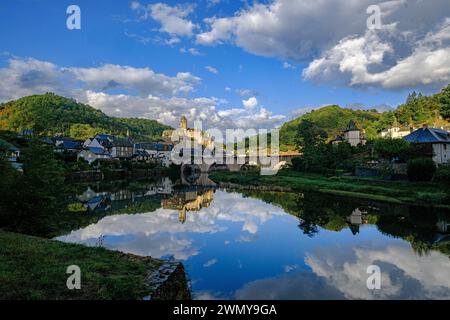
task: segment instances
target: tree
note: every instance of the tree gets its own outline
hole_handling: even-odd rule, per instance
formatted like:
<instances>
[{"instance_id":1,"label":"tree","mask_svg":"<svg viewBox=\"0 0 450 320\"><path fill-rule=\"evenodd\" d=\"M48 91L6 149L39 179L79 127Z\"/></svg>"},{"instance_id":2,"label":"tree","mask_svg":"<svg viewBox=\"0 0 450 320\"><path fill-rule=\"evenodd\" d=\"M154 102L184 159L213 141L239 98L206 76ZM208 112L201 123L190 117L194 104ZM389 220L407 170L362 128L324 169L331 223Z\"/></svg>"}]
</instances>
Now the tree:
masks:
<instances>
[{"instance_id":1,"label":"tree","mask_svg":"<svg viewBox=\"0 0 450 320\"><path fill-rule=\"evenodd\" d=\"M408 160L405 158L408 156L410 148L410 143L402 139L380 139L376 141L375 140L374 149L379 157L386 160L391 161L396 158L404 160Z\"/></svg>"},{"instance_id":2,"label":"tree","mask_svg":"<svg viewBox=\"0 0 450 320\"><path fill-rule=\"evenodd\" d=\"M7 226L12 221L15 210L14 206L20 199L19 194L19 190L15 186L15 181L20 178L18 172L16 171L2 154L0 157L0 170L1 174L0 185L0 228Z\"/></svg>"},{"instance_id":3,"label":"tree","mask_svg":"<svg viewBox=\"0 0 450 320\"><path fill-rule=\"evenodd\" d=\"M84 140L89 139L87 138L93 137L97 134L101 132L99 131L101 130L93 128L91 125L86 124L82 124L77 123L77 124L72 124L69 130L69 136L75 139Z\"/></svg>"},{"instance_id":4,"label":"tree","mask_svg":"<svg viewBox=\"0 0 450 320\"><path fill-rule=\"evenodd\" d=\"M23 175L15 183L20 194L21 201L16 203L15 208L14 230L30 234L46 234L56 219L62 208L60 205L65 196L64 185L64 173L61 164L55 159L52 148L33 139L30 143L29 147L22 150L21 158L23 162Z\"/></svg>"},{"instance_id":5,"label":"tree","mask_svg":"<svg viewBox=\"0 0 450 320\"><path fill-rule=\"evenodd\" d=\"M314 123L308 120L303 120L299 125L297 129L297 146L301 149L312 147L316 147L321 144L324 143L327 138L327 132L320 128Z\"/></svg>"},{"instance_id":6,"label":"tree","mask_svg":"<svg viewBox=\"0 0 450 320\"><path fill-rule=\"evenodd\" d=\"M377 122L376 127L377 131L381 132L383 130L392 126L396 123L397 119L394 112L391 111L383 113L379 121Z\"/></svg>"},{"instance_id":7,"label":"tree","mask_svg":"<svg viewBox=\"0 0 450 320\"><path fill-rule=\"evenodd\" d=\"M354 165L353 156L355 148L351 146L348 142L342 142L331 147L330 158L331 156L330 163L330 169L353 169Z\"/></svg>"},{"instance_id":8,"label":"tree","mask_svg":"<svg viewBox=\"0 0 450 320\"><path fill-rule=\"evenodd\" d=\"M441 115L445 118L443 119L449 120L450 118L450 85L449 85L443 89L439 95L438 100L440 105Z\"/></svg>"}]
</instances>

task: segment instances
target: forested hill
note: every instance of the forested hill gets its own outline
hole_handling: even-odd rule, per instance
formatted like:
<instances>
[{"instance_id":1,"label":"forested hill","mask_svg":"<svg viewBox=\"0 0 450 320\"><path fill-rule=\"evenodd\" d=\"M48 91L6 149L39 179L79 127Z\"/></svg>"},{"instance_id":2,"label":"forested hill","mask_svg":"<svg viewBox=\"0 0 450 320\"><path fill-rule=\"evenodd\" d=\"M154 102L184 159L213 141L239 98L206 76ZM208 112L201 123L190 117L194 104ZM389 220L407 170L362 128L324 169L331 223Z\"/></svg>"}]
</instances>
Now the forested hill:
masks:
<instances>
[{"instance_id":1,"label":"forested hill","mask_svg":"<svg viewBox=\"0 0 450 320\"><path fill-rule=\"evenodd\" d=\"M280 143L283 148L288 148L295 145L295 138L297 134L297 128L301 121L306 120L313 122L320 128L326 131L330 139L341 132L348 124L350 120L354 121L360 129L364 129L368 139L376 139L381 131L392 126L409 127L421 127L424 123L434 127L446 127L450 125L450 85L449 85L436 94L429 96L423 96L414 92L408 96L405 103L399 106L394 110L381 113L374 110L360 110L346 109L335 105L323 107L305 114L298 118L284 124L280 131Z\"/></svg>"},{"instance_id":2,"label":"forested hill","mask_svg":"<svg viewBox=\"0 0 450 320\"><path fill-rule=\"evenodd\" d=\"M25 97L17 100L8 102L0 105L0 131L8 131L19 132L26 129L31 129L36 134L48 136L62 135L78 139L84 139L99 133L107 133L119 136L125 136L128 130L131 137L138 139L160 140L162 132L171 128L154 120L141 119L135 118L117 118L108 116L102 112L88 105L76 102L75 100L59 96L51 93L41 95L37 95Z\"/></svg>"},{"instance_id":3,"label":"forested hill","mask_svg":"<svg viewBox=\"0 0 450 320\"><path fill-rule=\"evenodd\" d=\"M305 114L302 116L284 124L280 131L280 140L281 145L295 145L295 141L297 134L297 127L303 120L307 120L313 122L319 127L327 132L330 138L341 133L342 130L346 128L350 120L355 121L360 127L365 128L369 127L372 123L377 121L381 118L381 114L375 110L371 111L367 111L347 109L342 108L336 105L330 105Z\"/></svg>"}]
</instances>

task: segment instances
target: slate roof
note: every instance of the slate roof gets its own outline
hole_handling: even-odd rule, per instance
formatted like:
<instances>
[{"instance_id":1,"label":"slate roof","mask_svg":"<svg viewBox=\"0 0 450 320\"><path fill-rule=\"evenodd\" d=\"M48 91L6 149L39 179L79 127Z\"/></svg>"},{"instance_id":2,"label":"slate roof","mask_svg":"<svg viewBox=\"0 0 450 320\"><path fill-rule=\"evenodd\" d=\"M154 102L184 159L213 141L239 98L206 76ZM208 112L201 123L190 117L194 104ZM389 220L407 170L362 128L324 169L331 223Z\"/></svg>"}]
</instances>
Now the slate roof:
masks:
<instances>
[{"instance_id":1,"label":"slate roof","mask_svg":"<svg viewBox=\"0 0 450 320\"><path fill-rule=\"evenodd\" d=\"M86 150L90 151L96 155L103 155L110 156L111 154L107 151L101 148L95 147L90 147Z\"/></svg>"},{"instance_id":2,"label":"slate roof","mask_svg":"<svg viewBox=\"0 0 450 320\"><path fill-rule=\"evenodd\" d=\"M135 149L155 150L160 152L161 151L172 151L174 146L172 145L174 144L169 144L157 142L146 142L144 143L138 143L135 145Z\"/></svg>"},{"instance_id":3,"label":"slate roof","mask_svg":"<svg viewBox=\"0 0 450 320\"><path fill-rule=\"evenodd\" d=\"M116 139L115 136L107 134L99 134L94 137L98 140L109 140L111 142Z\"/></svg>"},{"instance_id":4,"label":"slate roof","mask_svg":"<svg viewBox=\"0 0 450 320\"><path fill-rule=\"evenodd\" d=\"M40 141L46 144L52 145L53 143L54 145L54 141L50 138L48 137L44 137L40 139Z\"/></svg>"},{"instance_id":5,"label":"slate roof","mask_svg":"<svg viewBox=\"0 0 450 320\"><path fill-rule=\"evenodd\" d=\"M150 155L147 151L140 149L139 150L135 150L137 151L133 154L133 157L142 156L150 156Z\"/></svg>"},{"instance_id":6,"label":"slate roof","mask_svg":"<svg viewBox=\"0 0 450 320\"><path fill-rule=\"evenodd\" d=\"M66 141L75 141L74 139L67 137L60 136L56 136L51 138L54 143Z\"/></svg>"},{"instance_id":7,"label":"slate roof","mask_svg":"<svg viewBox=\"0 0 450 320\"><path fill-rule=\"evenodd\" d=\"M82 145L81 142L72 140L63 140L57 147L58 149L75 150L80 150L82 149Z\"/></svg>"},{"instance_id":8,"label":"slate roof","mask_svg":"<svg viewBox=\"0 0 450 320\"><path fill-rule=\"evenodd\" d=\"M340 135L336 135L334 139L334 140L331 141L335 141L337 142L342 141L340 142L345 141L344 137Z\"/></svg>"},{"instance_id":9,"label":"slate roof","mask_svg":"<svg viewBox=\"0 0 450 320\"><path fill-rule=\"evenodd\" d=\"M360 129L358 128L353 120L350 120L350 121L345 131L343 132L354 131L360 131Z\"/></svg>"},{"instance_id":10,"label":"slate roof","mask_svg":"<svg viewBox=\"0 0 450 320\"><path fill-rule=\"evenodd\" d=\"M34 131L30 129L24 129L26 130L22 130L19 134L19 136L29 136L34 134Z\"/></svg>"},{"instance_id":11,"label":"slate roof","mask_svg":"<svg viewBox=\"0 0 450 320\"><path fill-rule=\"evenodd\" d=\"M450 143L450 135L447 131L439 129L426 127L417 130L413 132L409 135L403 138L404 140L412 143Z\"/></svg>"},{"instance_id":12,"label":"slate roof","mask_svg":"<svg viewBox=\"0 0 450 320\"><path fill-rule=\"evenodd\" d=\"M133 147L133 145L129 139L120 139L116 138L113 142L113 146L118 147Z\"/></svg>"}]
</instances>

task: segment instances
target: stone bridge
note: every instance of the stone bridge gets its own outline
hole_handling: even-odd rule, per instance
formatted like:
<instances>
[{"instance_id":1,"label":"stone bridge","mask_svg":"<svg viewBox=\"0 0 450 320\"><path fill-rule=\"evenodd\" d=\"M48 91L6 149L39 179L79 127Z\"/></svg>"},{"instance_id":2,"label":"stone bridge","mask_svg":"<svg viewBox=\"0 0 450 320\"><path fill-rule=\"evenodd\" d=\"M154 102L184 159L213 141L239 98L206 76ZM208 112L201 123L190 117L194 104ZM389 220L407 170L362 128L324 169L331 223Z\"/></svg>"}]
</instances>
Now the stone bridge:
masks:
<instances>
[{"instance_id":1,"label":"stone bridge","mask_svg":"<svg viewBox=\"0 0 450 320\"><path fill-rule=\"evenodd\" d=\"M264 164L261 163L258 157L256 162L252 162L249 156L246 156L245 159L240 158L236 157L232 157L224 158L221 164L214 162L210 164L205 163L199 164L186 163L182 165L182 169L186 169L186 166L192 167L196 167L195 170L198 170L202 173L206 173L210 172L212 168L217 167L225 167L231 172L239 172L244 166L255 165L260 166L264 168L268 168L271 166L264 163ZM296 155L287 155L289 156L280 155L278 158L278 163L273 167L271 169L277 170L282 168L283 166L292 164L292 160Z\"/></svg>"}]
</instances>

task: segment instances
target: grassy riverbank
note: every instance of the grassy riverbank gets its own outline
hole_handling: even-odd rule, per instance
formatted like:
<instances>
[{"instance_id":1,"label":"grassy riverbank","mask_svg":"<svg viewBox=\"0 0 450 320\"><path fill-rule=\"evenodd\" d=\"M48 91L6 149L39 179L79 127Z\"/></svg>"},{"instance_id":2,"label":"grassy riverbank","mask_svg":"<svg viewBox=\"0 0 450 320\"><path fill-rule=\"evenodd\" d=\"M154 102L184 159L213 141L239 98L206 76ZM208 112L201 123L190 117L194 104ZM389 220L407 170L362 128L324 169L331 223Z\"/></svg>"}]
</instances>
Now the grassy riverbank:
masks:
<instances>
[{"instance_id":1,"label":"grassy riverbank","mask_svg":"<svg viewBox=\"0 0 450 320\"><path fill-rule=\"evenodd\" d=\"M124 299L128 300L141 299L149 295L153 294L152 289L145 284L145 279L162 265L163 261L150 258L143 258L111 251L101 248L96 248L64 243L18 234L0 231L0 299L48 299L52 300L81 299L97 300L102 299ZM70 275L66 274L67 266L76 265L81 268L81 290L68 290L66 284L67 279Z\"/></svg>"},{"instance_id":2,"label":"grassy riverbank","mask_svg":"<svg viewBox=\"0 0 450 320\"><path fill-rule=\"evenodd\" d=\"M354 177L350 176L328 177L317 175L300 173L292 170L283 170L274 176L262 176L255 172L238 173L218 172L214 172L209 176L212 180L225 186L234 184L242 186L242 188L259 188L266 189L287 188L293 191L310 191L341 196L352 197L399 204L419 204L450 208L450 192L449 188L442 184L434 183L412 183L405 181L387 181L379 179Z\"/></svg>"}]
</instances>

